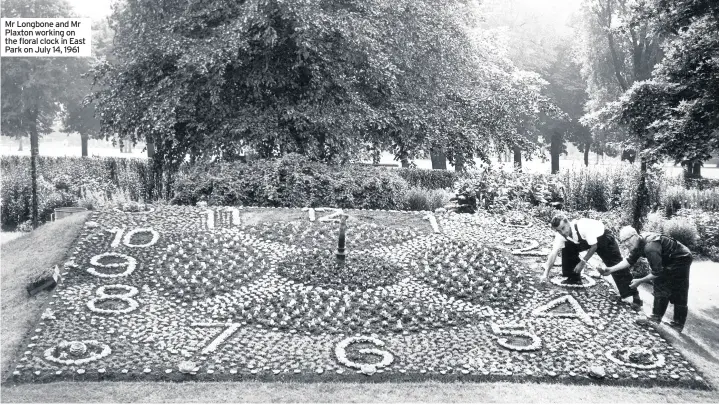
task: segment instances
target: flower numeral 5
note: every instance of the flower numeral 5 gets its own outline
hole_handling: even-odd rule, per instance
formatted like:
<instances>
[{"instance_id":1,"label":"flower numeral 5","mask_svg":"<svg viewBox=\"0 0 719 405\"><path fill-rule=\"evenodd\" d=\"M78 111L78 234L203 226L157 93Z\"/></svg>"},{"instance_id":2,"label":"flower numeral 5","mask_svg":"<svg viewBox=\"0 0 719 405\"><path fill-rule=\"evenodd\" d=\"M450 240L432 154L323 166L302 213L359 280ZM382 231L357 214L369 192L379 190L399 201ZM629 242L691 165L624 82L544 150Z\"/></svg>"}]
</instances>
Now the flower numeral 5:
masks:
<instances>
[{"instance_id":1,"label":"flower numeral 5","mask_svg":"<svg viewBox=\"0 0 719 405\"><path fill-rule=\"evenodd\" d=\"M534 334L526 331L526 326L522 325L500 325L492 323L491 327L492 331L495 335L501 335L524 338L531 340L531 343L524 345L517 345L510 343L509 339L505 337L498 337L497 342L499 345L508 349L518 351L527 351L538 350L541 346L542 341L541 338Z\"/></svg>"}]
</instances>

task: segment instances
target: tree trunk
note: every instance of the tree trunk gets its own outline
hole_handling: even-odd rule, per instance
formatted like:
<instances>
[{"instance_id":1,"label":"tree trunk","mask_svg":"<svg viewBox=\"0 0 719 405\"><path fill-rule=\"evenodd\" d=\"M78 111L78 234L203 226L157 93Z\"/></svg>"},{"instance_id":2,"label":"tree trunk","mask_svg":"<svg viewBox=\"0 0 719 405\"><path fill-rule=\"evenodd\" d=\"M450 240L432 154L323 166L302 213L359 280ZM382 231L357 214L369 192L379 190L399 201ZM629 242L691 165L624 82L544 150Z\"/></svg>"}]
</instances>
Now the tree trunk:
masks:
<instances>
[{"instance_id":1,"label":"tree trunk","mask_svg":"<svg viewBox=\"0 0 719 405\"><path fill-rule=\"evenodd\" d=\"M522 159L521 153L521 149L518 145L513 147L514 161L514 168L516 169L520 169L521 171L522 166L522 162L521 157Z\"/></svg>"},{"instance_id":2,"label":"tree trunk","mask_svg":"<svg viewBox=\"0 0 719 405\"><path fill-rule=\"evenodd\" d=\"M379 145L375 144L372 148L372 161L374 165L376 165L380 164L382 151L379 147Z\"/></svg>"},{"instance_id":3,"label":"tree trunk","mask_svg":"<svg viewBox=\"0 0 719 405\"><path fill-rule=\"evenodd\" d=\"M447 170L447 159L445 150L432 148L430 151L430 156L432 165L432 169Z\"/></svg>"},{"instance_id":4,"label":"tree trunk","mask_svg":"<svg viewBox=\"0 0 719 405\"><path fill-rule=\"evenodd\" d=\"M88 155L88 140L89 136L86 134L81 134L81 156L83 157L87 157Z\"/></svg>"},{"instance_id":5,"label":"tree trunk","mask_svg":"<svg viewBox=\"0 0 719 405\"><path fill-rule=\"evenodd\" d=\"M460 152L455 152L455 171L458 172L464 172L465 169L464 164L464 155Z\"/></svg>"},{"instance_id":6,"label":"tree trunk","mask_svg":"<svg viewBox=\"0 0 719 405\"><path fill-rule=\"evenodd\" d=\"M18 138L19 140L19 144L18 151L23 151L23 138L22 137Z\"/></svg>"},{"instance_id":7,"label":"tree trunk","mask_svg":"<svg viewBox=\"0 0 719 405\"><path fill-rule=\"evenodd\" d=\"M154 158L155 152L154 142L150 136L149 135L146 139L146 141L147 157L150 159Z\"/></svg>"},{"instance_id":8,"label":"tree trunk","mask_svg":"<svg viewBox=\"0 0 719 405\"><path fill-rule=\"evenodd\" d=\"M35 113L30 116L31 122L30 134L31 148L31 214L33 230L38 227L38 207L37 184L37 160L39 153L39 142L37 128L37 113Z\"/></svg>"},{"instance_id":9,"label":"tree trunk","mask_svg":"<svg viewBox=\"0 0 719 405\"><path fill-rule=\"evenodd\" d=\"M640 177L637 188L636 198L634 202L632 217L633 227L639 232L641 232L643 225L643 221L649 207L649 194L647 186L646 187L647 164L644 158L640 157Z\"/></svg>"},{"instance_id":10,"label":"tree trunk","mask_svg":"<svg viewBox=\"0 0 719 405\"><path fill-rule=\"evenodd\" d=\"M584 159L585 167L588 167L589 161L589 159L590 143L586 143L584 147Z\"/></svg>"},{"instance_id":11,"label":"tree trunk","mask_svg":"<svg viewBox=\"0 0 719 405\"><path fill-rule=\"evenodd\" d=\"M559 160L560 150L562 142L562 134L558 132L554 132L551 137L550 151L551 165L551 173L554 174L559 171Z\"/></svg>"},{"instance_id":12,"label":"tree trunk","mask_svg":"<svg viewBox=\"0 0 719 405\"><path fill-rule=\"evenodd\" d=\"M698 161L693 161L690 165L691 169L691 173L694 178L701 178L701 163L703 162L696 160Z\"/></svg>"},{"instance_id":13,"label":"tree trunk","mask_svg":"<svg viewBox=\"0 0 719 405\"><path fill-rule=\"evenodd\" d=\"M683 162L684 176L685 178L690 179L697 178L701 178L701 161L696 160L687 161Z\"/></svg>"}]
</instances>

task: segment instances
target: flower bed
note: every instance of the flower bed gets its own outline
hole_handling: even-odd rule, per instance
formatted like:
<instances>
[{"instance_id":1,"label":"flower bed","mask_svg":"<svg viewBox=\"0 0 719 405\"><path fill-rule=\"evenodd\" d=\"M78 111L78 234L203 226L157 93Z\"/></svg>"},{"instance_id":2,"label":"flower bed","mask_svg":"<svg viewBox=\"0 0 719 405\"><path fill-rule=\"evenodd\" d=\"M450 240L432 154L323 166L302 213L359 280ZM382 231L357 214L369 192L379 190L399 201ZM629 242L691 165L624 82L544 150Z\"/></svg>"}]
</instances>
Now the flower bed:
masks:
<instances>
[{"instance_id":1,"label":"flower bed","mask_svg":"<svg viewBox=\"0 0 719 405\"><path fill-rule=\"evenodd\" d=\"M159 206L153 211L138 216L110 209L92 214L92 219L71 250L62 281L15 362L13 382L71 380L189 380L410 381L426 379L470 381L512 380L580 383L593 381L589 370L603 366L608 376L601 383L706 387L700 374L658 333L633 325L634 313L614 303L611 289L604 281L579 289L538 282L538 271L528 266L535 258L511 254L504 244L508 236L536 241L540 248L552 239L544 227L517 228L499 225L493 216L438 215L438 234L423 213L348 210L347 257L343 264L335 259L337 223L313 221L301 209L245 209L239 218L209 223L208 218L220 218L224 208ZM270 212L260 222L246 215ZM640 341L649 351L631 349Z\"/></svg>"}]
</instances>

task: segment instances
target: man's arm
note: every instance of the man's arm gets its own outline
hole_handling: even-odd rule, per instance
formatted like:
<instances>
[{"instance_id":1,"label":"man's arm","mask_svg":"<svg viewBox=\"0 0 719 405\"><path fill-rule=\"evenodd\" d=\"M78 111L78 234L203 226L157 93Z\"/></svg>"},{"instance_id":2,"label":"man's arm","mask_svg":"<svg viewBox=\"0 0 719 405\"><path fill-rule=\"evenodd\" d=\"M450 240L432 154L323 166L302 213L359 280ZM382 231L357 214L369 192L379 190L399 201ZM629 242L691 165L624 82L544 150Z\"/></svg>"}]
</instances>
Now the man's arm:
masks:
<instances>
[{"instance_id":1,"label":"man's arm","mask_svg":"<svg viewBox=\"0 0 719 405\"><path fill-rule=\"evenodd\" d=\"M627 259L623 259L621 262L614 266L607 267L605 270L603 275L608 275L617 271L619 271L630 267L631 265L628 261Z\"/></svg>"},{"instance_id":2,"label":"man's arm","mask_svg":"<svg viewBox=\"0 0 719 405\"><path fill-rule=\"evenodd\" d=\"M544 267L544 272L542 278L547 278L550 270L553 266L556 260L559 250L560 249L553 249L550 253Z\"/></svg>"},{"instance_id":3,"label":"man's arm","mask_svg":"<svg viewBox=\"0 0 719 405\"><path fill-rule=\"evenodd\" d=\"M632 280L632 281L629 286L630 288L635 289L641 284L655 279L659 277L651 273L646 276L641 278Z\"/></svg>"},{"instance_id":4,"label":"man's arm","mask_svg":"<svg viewBox=\"0 0 719 405\"><path fill-rule=\"evenodd\" d=\"M553 266L556 260L558 254L564 245L563 239L557 234L555 237L553 244L552 249L544 266L544 272L540 278L542 280L547 279L549 272Z\"/></svg>"}]
</instances>

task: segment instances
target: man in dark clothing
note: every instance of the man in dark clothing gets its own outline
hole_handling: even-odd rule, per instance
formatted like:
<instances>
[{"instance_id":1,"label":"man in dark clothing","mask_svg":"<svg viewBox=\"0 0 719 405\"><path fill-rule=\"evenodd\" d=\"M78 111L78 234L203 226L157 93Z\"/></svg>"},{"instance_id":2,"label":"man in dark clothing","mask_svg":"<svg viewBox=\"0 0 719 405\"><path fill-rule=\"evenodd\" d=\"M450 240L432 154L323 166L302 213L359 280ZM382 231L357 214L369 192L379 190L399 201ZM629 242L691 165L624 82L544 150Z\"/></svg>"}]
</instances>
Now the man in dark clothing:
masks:
<instances>
[{"instance_id":1,"label":"man in dark clothing","mask_svg":"<svg viewBox=\"0 0 719 405\"><path fill-rule=\"evenodd\" d=\"M603 275L627 268L634 265L642 255L648 259L652 272L643 278L634 279L630 285L631 288L636 288L642 283L653 280L654 284L654 299L652 315L646 319L641 319L636 322L643 325L660 324L670 301L674 306L674 319L669 325L680 333L682 331L688 314L688 296L690 267L693 259L690 250L678 241L666 236L651 232L643 232L640 236L633 227L624 227L620 232L620 242L630 250L630 256L618 264L601 271Z\"/></svg>"},{"instance_id":2,"label":"man in dark clothing","mask_svg":"<svg viewBox=\"0 0 719 405\"><path fill-rule=\"evenodd\" d=\"M606 266L612 266L621 262L623 258L619 246L613 233L600 221L588 218L581 218L570 222L565 216L560 214L554 217L550 224L556 233L552 250L545 265L544 274L539 278L543 281L547 280L549 271L553 265L559 251L562 250L562 275L567 278L568 283L581 283L581 272L589 259L596 253L602 260ZM612 276L618 289L622 302L625 298L633 296L632 309L639 310L642 306L642 302L636 289L632 290L628 287L633 278L628 269L621 271L614 272ZM579 257L581 251L587 251L584 258Z\"/></svg>"}]
</instances>

